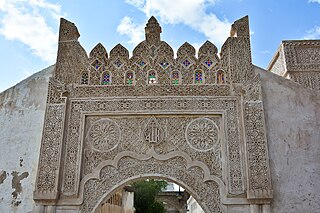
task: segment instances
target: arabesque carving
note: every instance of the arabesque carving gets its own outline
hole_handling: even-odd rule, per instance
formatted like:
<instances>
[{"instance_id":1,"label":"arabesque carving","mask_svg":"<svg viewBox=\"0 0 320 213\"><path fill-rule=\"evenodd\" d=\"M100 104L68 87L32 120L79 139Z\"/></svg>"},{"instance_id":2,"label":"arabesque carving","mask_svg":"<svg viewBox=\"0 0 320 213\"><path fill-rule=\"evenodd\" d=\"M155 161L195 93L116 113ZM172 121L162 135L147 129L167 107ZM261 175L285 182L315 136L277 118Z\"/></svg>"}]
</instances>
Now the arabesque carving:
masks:
<instances>
[{"instance_id":1,"label":"arabesque carving","mask_svg":"<svg viewBox=\"0 0 320 213\"><path fill-rule=\"evenodd\" d=\"M297 40L295 41L283 41L268 67L268 70L282 76L286 77L303 86L312 89L320 90L320 40Z\"/></svg>"},{"instance_id":2,"label":"arabesque carving","mask_svg":"<svg viewBox=\"0 0 320 213\"><path fill-rule=\"evenodd\" d=\"M272 192L263 107L259 76L253 74L250 45L248 17L235 22L232 28L232 35L223 46L219 58L217 47L208 40L201 46L197 58L195 48L186 41L178 50L176 59L170 45L160 39L161 27L153 16L146 26L146 39L135 48L131 58L127 49L119 43L108 53L101 43L97 44L87 57L77 40L78 36L76 27L70 22L63 20L60 29L70 29L66 35L61 35L55 73L49 84L47 107L36 186L34 198L39 206L55 205L58 211L70 210L82 212L93 212L120 187L140 178L164 178L182 185L200 204L206 213L218 213L227 212L227 205L236 205L245 209L252 203L269 204L272 197Z\"/></svg>"}]
</instances>

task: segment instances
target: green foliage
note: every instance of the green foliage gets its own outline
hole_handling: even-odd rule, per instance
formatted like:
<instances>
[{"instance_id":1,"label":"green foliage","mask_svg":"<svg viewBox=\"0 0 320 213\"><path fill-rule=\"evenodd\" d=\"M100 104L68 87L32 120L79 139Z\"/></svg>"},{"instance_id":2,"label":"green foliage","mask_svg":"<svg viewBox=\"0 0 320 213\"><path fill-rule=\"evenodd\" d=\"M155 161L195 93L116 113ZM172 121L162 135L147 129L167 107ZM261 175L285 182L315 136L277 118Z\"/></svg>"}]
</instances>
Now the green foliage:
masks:
<instances>
[{"instance_id":1,"label":"green foliage","mask_svg":"<svg viewBox=\"0 0 320 213\"><path fill-rule=\"evenodd\" d=\"M156 180L150 179L152 180L144 180L138 181L133 184L134 192L135 190L134 201L134 206L136 210L136 213L164 213L164 207L162 203L156 201L155 198L158 193L167 186L167 182L162 180Z\"/></svg>"}]
</instances>

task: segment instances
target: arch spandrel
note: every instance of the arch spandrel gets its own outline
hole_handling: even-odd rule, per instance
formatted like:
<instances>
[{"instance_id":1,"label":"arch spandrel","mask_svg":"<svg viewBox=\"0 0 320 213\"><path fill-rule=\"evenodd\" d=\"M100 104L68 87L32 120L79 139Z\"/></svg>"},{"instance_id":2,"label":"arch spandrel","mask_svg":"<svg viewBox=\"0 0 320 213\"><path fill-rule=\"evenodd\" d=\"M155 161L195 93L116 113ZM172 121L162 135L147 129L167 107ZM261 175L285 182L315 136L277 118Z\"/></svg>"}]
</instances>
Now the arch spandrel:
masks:
<instances>
[{"instance_id":1,"label":"arch spandrel","mask_svg":"<svg viewBox=\"0 0 320 213\"><path fill-rule=\"evenodd\" d=\"M272 193L260 78L252 73L250 38L244 35L228 38L221 51L221 60L217 55L217 48L211 43L206 41L200 49L197 59L193 45L186 43L179 48L176 59L171 47L160 39L161 27L152 17L148 26L148 42L143 41L135 49L131 58L127 49L119 44L112 49L106 62L82 57L81 47L73 41L63 41L59 46L56 70L58 74L50 80L45 121L42 138L34 200L41 206L55 205L60 212L71 208L76 212L92 212L100 201L115 189L138 177L160 177L169 179L181 184L199 201L207 213L224 212L233 206L238 206L239 211L246 212L250 205L271 204ZM129 71L134 73L134 85L125 85L126 75ZM246 19L234 24L234 29L248 28ZM156 83L150 84L147 76L153 70L156 74ZM89 71L85 85L79 85L80 79L85 71ZM109 83L102 84L101 77L103 73L109 73ZM67 72L79 60L84 61L79 69ZM206 58L218 62L212 67L205 63ZM195 75L198 70L203 81L195 83ZM178 73L174 84L171 76L174 72ZM219 84L216 76L221 69L224 75L219 76ZM68 61L69 57L78 59Z\"/></svg>"}]
</instances>

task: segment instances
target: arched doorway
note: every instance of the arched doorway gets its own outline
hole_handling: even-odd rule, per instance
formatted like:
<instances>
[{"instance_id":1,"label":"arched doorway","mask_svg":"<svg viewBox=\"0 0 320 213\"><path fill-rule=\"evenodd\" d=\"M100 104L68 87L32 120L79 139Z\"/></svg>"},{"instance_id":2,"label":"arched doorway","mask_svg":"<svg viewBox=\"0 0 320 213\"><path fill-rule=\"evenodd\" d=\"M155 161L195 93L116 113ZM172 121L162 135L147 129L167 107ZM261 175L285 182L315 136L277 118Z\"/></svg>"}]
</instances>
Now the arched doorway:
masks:
<instances>
[{"instance_id":1,"label":"arched doorway","mask_svg":"<svg viewBox=\"0 0 320 213\"><path fill-rule=\"evenodd\" d=\"M206 169L204 165L197 162L190 161L186 156L180 153L171 154L166 156L161 156L151 150L147 155L133 155L133 153L128 153L118 158L118 160L116 164L107 163L99 166L99 172L97 172L95 176L89 176L84 179L82 184L84 197L81 209L84 212L93 212L104 202L108 199L111 194L132 181L143 178L150 178L165 179L177 183L183 187L197 200L198 200L201 206L206 213L217 213L224 212L220 202L221 198L221 193L224 194L224 184L220 179L214 176L206 174Z\"/></svg>"}]
</instances>

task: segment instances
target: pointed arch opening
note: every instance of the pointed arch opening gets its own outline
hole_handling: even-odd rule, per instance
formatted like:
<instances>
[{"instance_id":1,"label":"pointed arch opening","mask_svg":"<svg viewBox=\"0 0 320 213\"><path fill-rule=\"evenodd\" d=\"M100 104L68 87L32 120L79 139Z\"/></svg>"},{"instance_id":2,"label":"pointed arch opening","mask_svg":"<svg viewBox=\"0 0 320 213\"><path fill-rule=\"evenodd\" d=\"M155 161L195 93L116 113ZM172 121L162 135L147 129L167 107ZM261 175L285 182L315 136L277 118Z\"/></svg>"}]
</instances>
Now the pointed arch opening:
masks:
<instances>
[{"instance_id":1,"label":"pointed arch opening","mask_svg":"<svg viewBox=\"0 0 320 213\"><path fill-rule=\"evenodd\" d=\"M194 74L194 83L196 84L200 84L204 83L204 78L202 70L196 70Z\"/></svg>"},{"instance_id":2,"label":"pointed arch opening","mask_svg":"<svg viewBox=\"0 0 320 213\"><path fill-rule=\"evenodd\" d=\"M89 83L89 75L87 71L83 72L82 71L80 82L80 84L84 85L88 85Z\"/></svg>"},{"instance_id":3,"label":"pointed arch opening","mask_svg":"<svg viewBox=\"0 0 320 213\"><path fill-rule=\"evenodd\" d=\"M101 84L104 85L110 85L111 83L111 73L107 71L106 71L102 73L101 78Z\"/></svg>"},{"instance_id":4,"label":"pointed arch opening","mask_svg":"<svg viewBox=\"0 0 320 213\"><path fill-rule=\"evenodd\" d=\"M125 181L123 181L121 185L116 187L103 195L94 208L92 212L97 213L112 213L119 212L134 213L136 209L137 205L137 201L139 194L137 187L142 182L159 182L163 181L167 183L166 187L161 189L155 196L155 203L161 204L167 210L174 210L179 213L190 212L192 206L193 206L193 210L197 210L197 212L206 213L211 213L210 209L216 212L220 212L222 209L212 209L208 208L208 206L201 202L201 198L196 195L191 188L180 181L174 178L170 177L166 177L159 175L141 175L140 177L136 176L129 179ZM194 209L195 204L198 208Z\"/></svg>"},{"instance_id":5,"label":"pointed arch opening","mask_svg":"<svg viewBox=\"0 0 320 213\"><path fill-rule=\"evenodd\" d=\"M179 85L180 83L180 72L178 71L172 71L171 74L171 83L174 85Z\"/></svg>"},{"instance_id":6,"label":"pointed arch opening","mask_svg":"<svg viewBox=\"0 0 320 213\"><path fill-rule=\"evenodd\" d=\"M148 73L148 83L149 85L156 84L158 83L158 79L157 72L154 70L150 70Z\"/></svg>"},{"instance_id":7,"label":"pointed arch opening","mask_svg":"<svg viewBox=\"0 0 320 213\"><path fill-rule=\"evenodd\" d=\"M135 73L132 71L127 71L125 74L125 85L134 85L135 83Z\"/></svg>"},{"instance_id":8,"label":"pointed arch opening","mask_svg":"<svg viewBox=\"0 0 320 213\"><path fill-rule=\"evenodd\" d=\"M225 84L225 72L221 70L218 70L216 76L216 80L217 84Z\"/></svg>"}]
</instances>

